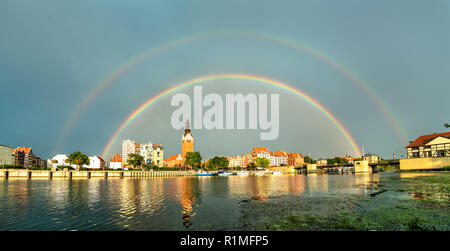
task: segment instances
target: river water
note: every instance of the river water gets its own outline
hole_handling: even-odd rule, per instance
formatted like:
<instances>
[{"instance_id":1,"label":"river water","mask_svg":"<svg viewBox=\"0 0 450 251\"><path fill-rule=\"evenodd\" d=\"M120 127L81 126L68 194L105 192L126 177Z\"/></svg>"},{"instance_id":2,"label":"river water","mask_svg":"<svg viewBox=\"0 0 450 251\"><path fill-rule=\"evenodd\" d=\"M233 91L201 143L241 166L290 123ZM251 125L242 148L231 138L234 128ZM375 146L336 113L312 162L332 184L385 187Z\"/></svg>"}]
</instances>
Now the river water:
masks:
<instances>
[{"instance_id":1,"label":"river water","mask_svg":"<svg viewBox=\"0 0 450 251\"><path fill-rule=\"evenodd\" d=\"M422 186L416 187L404 183L409 177L403 177L399 174L380 174L350 175L277 175L255 176L204 177L97 179L63 180L52 180L0 179L0 230L187 230L273 230L273 227L289 230L302 227L306 230L322 230L328 227L321 221L314 221L310 219L293 226L282 217L304 213L336 218L336 213L358 213L363 207L365 211L381 206L387 208L398 205L401 201L418 201L427 196L442 198L436 207L425 205L426 210L433 210L440 223L438 227L446 229L449 225L448 218L438 218L448 215L448 193L440 191L427 193ZM375 226L368 224L372 227L392 230L389 225ZM331 229L340 227L335 224Z\"/></svg>"}]
</instances>

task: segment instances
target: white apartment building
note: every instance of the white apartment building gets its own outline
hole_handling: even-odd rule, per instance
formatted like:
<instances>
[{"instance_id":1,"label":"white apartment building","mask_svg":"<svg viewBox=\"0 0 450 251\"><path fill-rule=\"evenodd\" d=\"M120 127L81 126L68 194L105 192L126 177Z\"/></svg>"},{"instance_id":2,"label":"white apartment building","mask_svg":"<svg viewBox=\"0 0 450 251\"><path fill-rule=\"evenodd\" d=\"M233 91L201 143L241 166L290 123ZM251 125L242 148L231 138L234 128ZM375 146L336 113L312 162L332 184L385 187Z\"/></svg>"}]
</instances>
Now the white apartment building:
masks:
<instances>
[{"instance_id":1,"label":"white apartment building","mask_svg":"<svg viewBox=\"0 0 450 251\"><path fill-rule=\"evenodd\" d=\"M47 161L47 166L52 168L56 168L59 166L73 166L71 167L76 168L78 167L74 164L66 163L66 159L67 160L69 156L66 154L57 154L51 159Z\"/></svg>"},{"instance_id":2,"label":"white apartment building","mask_svg":"<svg viewBox=\"0 0 450 251\"><path fill-rule=\"evenodd\" d=\"M278 151L276 152L272 152L270 156L270 166L277 166L275 167L282 166L286 166L287 164L287 155L283 152Z\"/></svg>"},{"instance_id":3,"label":"white apartment building","mask_svg":"<svg viewBox=\"0 0 450 251\"><path fill-rule=\"evenodd\" d=\"M122 163L126 164L128 159L128 155L132 153L135 154L140 154L143 158L144 156L144 163L148 164L148 163L152 161L153 154L152 153L153 149L153 145L150 141L148 144L141 144L135 141L128 139L123 141L122 146Z\"/></svg>"},{"instance_id":4,"label":"white apartment building","mask_svg":"<svg viewBox=\"0 0 450 251\"><path fill-rule=\"evenodd\" d=\"M140 150L140 154L143 158L144 156L144 163L149 164L151 162L152 158L153 145L150 141L148 144L142 144Z\"/></svg>"},{"instance_id":5,"label":"white apartment building","mask_svg":"<svg viewBox=\"0 0 450 251\"><path fill-rule=\"evenodd\" d=\"M138 152L138 148L140 152L140 144L139 144L132 140L128 139L126 140L124 140L122 144L122 158L124 165L127 161L128 157L129 154Z\"/></svg>"},{"instance_id":6,"label":"white apartment building","mask_svg":"<svg viewBox=\"0 0 450 251\"><path fill-rule=\"evenodd\" d=\"M122 169L122 158L121 154L115 154L110 160L109 164L109 168L114 170L121 169Z\"/></svg>"}]
</instances>

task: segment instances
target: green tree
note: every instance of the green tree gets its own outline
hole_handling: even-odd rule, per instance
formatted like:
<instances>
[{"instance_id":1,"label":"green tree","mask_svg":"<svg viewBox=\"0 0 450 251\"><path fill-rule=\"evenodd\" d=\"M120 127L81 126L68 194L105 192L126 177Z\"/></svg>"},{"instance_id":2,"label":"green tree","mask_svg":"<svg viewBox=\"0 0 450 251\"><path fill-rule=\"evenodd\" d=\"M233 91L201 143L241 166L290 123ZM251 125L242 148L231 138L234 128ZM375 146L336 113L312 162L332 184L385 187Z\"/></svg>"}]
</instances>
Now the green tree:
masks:
<instances>
[{"instance_id":1,"label":"green tree","mask_svg":"<svg viewBox=\"0 0 450 251\"><path fill-rule=\"evenodd\" d=\"M268 168L270 164L270 160L266 158L261 158L257 157L255 163L256 161L256 166L262 168Z\"/></svg>"},{"instance_id":2,"label":"green tree","mask_svg":"<svg viewBox=\"0 0 450 251\"><path fill-rule=\"evenodd\" d=\"M148 170L150 170L150 169L154 171L158 171L160 168L160 167L152 163L148 166Z\"/></svg>"},{"instance_id":3,"label":"green tree","mask_svg":"<svg viewBox=\"0 0 450 251\"><path fill-rule=\"evenodd\" d=\"M68 159L66 160L68 163L77 165L79 170L83 165L89 165L90 163L90 161L88 157L84 154L78 151L69 155Z\"/></svg>"},{"instance_id":4,"label":"green tree","mask_svg":"<svg viewBox=\"0 0 450 251\"><path fill-rule=\"evenodd\" d=\"M201 167L201 164L202 158L199 152L188 152L187 151L186 156L185 164L190 166L194 169L197 169Z\"/></svg>"},{"instance_id":5,"label":"green tree","mask_svg":"<svg viewBox=\"0 0 450 251\"><path fill-rule=\"evenodd\" d=\"M253 163L249 163L246 168L249 170L255 170L256 165L254 164L256 163L251 162Z\"/></svg>"},{"instance_id":6,"label":"green tree","mask_svg":"<svg viewBox=\"0 0 450 251\"><path fill-rule=\"evenodd\" d=\"M327 162L330 165L346 165L348 164L348 160L338 157L336 157L332 159L328 159Z\"/></svg>"},{"instance_id":7,"label":"green tree","mask_svg":"<svg viewBox=\"0 0 450 251\"><path fill-rule=\"evenodd\" d=\"M447 128L450 128L450 124L446 123L445 124L444 126Z\"/></svg>"},{"instance_id":8,"label":"green tree","mask_svg":"<svg viewBox=\"0 0 450 251\"><path fill-rule=\"evenodd\" d=\"M305 163L314 164L316 161L311 158L312 157L306 156L305 155L304 160Z\"/></svg>"},{"instance_id":9,"label":"green tree","mask_svg":"<svg viewBox=\"0 0 450 251\"><path fill-rule=\"evenodd\" d=\"M142 165L144 161L144 157L139 154L134 153L130 153L128 156L128 158L127 163L133 166L134 170L137 166L138 167L142 168Z\"/></svg>"},{"instance_id":10,"label":"green tree","mask_svg":"<svg viewBox=\"0 0 450 251\"><path fill-rule=\"evenodd\" d=\"M215 157L209 160L208 163L208 169L212 170L216 170L220 168L228 168L229 162L229 160L225 157L221 157L215 156Z\"/></svg>"}]
</instances>

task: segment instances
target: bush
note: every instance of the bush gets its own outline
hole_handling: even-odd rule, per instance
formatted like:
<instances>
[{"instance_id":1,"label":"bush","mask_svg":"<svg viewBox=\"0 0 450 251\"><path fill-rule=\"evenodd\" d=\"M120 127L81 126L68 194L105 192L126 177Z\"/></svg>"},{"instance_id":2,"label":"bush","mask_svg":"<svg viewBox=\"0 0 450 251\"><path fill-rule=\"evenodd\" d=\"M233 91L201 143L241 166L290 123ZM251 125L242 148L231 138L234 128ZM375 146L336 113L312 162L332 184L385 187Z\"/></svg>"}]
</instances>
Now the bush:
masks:
<instances>
[{"instance_id":1,"label":"bush","mask_svg":"<svg viewBox=\"0 0 450 251\"><path fill-rule=\"evenodd\" d=\"M34 166L32 167L27 168L30 170L50 170L50 168L43 167L39 167Z\"/></svg>"},{"instance_id":2,"label":"bush","mask_svg":"<svg viewBox=\"0 0 450 251\"><path fill-rule=\"evenodd\" d=\"M19 165L9 165L5 164L7 165L0 165L0 169L24 169L24 167Z\"/></svg>"},{"instance_id":3,"label":"bush","mask_svg":"<svg viewBox=\"0 0 450 251\"><path fill-rule=\"evenodd\" d=\"M153 171L179 171L182 169L180 168L163 167L155 167L154 166Z\"/></svg>"},{"instance_id":4,"label":"bush","mask_svg":"<svg viewBox=\"0 0 450 251\"><path fill-rule=\"evenodd\" d=\"M57 170L64 170L66 168L69 170L74 170L76 169L71 166L59 165L61 166L57 166Z\"/></svg>"},{"instance_id":5,"label":"bush","mask_svg":"<svg viewBox=\"0 0 450 251\"><path fill-rule=\"evenodd\" d=\"M443 171L450 171L450 166L444 166L444 167L439 170Z\"/></svg>"}]
</instances>

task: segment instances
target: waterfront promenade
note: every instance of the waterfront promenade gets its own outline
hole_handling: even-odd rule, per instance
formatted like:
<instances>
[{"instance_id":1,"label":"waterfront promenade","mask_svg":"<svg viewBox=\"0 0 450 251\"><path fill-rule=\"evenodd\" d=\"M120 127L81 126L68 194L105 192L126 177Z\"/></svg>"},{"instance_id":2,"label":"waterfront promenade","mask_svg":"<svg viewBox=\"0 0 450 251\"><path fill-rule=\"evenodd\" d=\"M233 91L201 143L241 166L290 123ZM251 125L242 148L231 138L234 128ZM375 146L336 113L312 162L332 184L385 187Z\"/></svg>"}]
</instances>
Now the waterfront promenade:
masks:
<instances>
[{"instance_id":1,"label":"waterfront promenade","mask_svg":"<svg viewBox=\"0 0 450 251\"><path fill-rule=\"evenodd\" d=\"M67 170L63 171L61 170L57 171L53 170L39 170L17 169L0 169L0 178L7 179L11 178L28 179L55 179L59 178L68 179L79 179L102 178L141 178L164 177L172 177L195 176L199 172L193 171L139 171L117 170L99 170L77 171L73 170L69 171ZM266 175L272 175L272 171L278 171L287 174L299 174L301 175L313 173L318 174L350 174L354 172L351 170L345 170L336 168L320 169L312 171L303 170L303 171L290 168L270 168L269 170L263 171L240 171L245 172L252 176L259 174Z\"/></svg>"},{"instance_id":2,"label":"waterfront promenade","mask_svg":"<svg viewBox=\"0 0 450 251\"><path fill-rule=\"evenodd\" d=\"M86 171L62 171L40 170L12 169L7 169L5 170L0 170L0 178L18 178L35 179L39 178L43 179L64 178L72 179L81 178L113 178L136 177L172 177L191 176L195 176L196 173L193 171L111 171L98 170Z\"/></svg>"}]
</instances>

